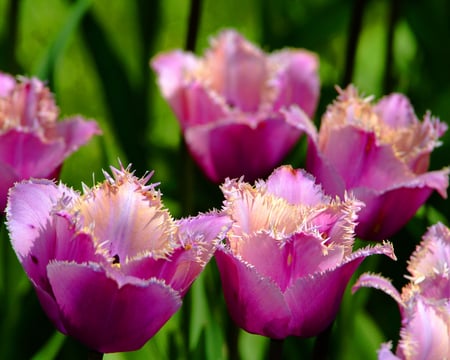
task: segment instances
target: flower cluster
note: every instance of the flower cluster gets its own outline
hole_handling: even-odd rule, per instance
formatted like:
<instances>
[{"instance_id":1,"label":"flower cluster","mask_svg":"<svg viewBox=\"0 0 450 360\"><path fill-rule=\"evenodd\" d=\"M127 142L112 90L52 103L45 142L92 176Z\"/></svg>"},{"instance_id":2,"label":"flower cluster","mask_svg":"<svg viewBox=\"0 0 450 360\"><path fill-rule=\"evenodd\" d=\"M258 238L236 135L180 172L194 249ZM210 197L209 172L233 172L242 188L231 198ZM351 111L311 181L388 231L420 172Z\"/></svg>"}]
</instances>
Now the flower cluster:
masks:
<instances>
[{"instance_id":1,"label":"flower cluster","mask_svg":"<svg viewBox=\"0 0 450 360\"><path fill-rule=\"evenodd\" d=\"M419 121L409 100L402 94L391 94L374 103L371 97L363 98L352 85L338 91L337 100L327 107L318 131L312 121L319 98L318 58L307 50L289 49L267 54L233 30L225 30L211 41L211 47L202 58L179 50L157 55L151 62L163 95L178 118L190 153L211 182L220 183L224 199L222 209L175 220L164 206L157 183L149 183L152 172L138 179L128 167L111 168L112 175L104 171L105 181L79 192L56 180L64 159L100 131L96 123L77 117L59 123L59 112L49 89L39 79L15 78L0 72L0 210L5 212L12 247L31 282L43 309L59 331L80 341L94 351L103 353L136 350L143 346L181 306L183 297L211 259L215 257L228 310L235 323L248 332L276 339L317 336L329 327L337 315L344 292L353 274L366 257L379 253L395 260L393 244L383 241L400 230L435 190L445 199L447 195L449 168L429 172L430 156L448 127L428 113ZM379 359L442 359L450 357L449 267L450 257L450 230L440 223L430 228L408 264L410 283L399 293L387 278L369 273L360 277L353 289L372 287L382 289L398 302L402 317L401 338L395 356L387 343L379 350ZM305 169L294 169L291 165L278 166L304 133L308 140ZM375 245L355 249L355 237L381 242Z\"/></svg>"},{"instance_id":2,"label":"flower cluster","mask_svg":"<svg viewBox=\"0 0 450 360\"><path fill-rule=\"evenodd\" d=\"M449 279L450 271L450 229L439 223L429 228L422 242L411 257L408 268L410 283L404 286L400 294L389 280L379 275L371 274L363 274L353 287L353 292L362 287L373 287L382 290L392 297L398 303L402 319L402 329L400 333L401 339L398 344L395 356L390 350L391 343L383 344L378 354L380 360L448 359L450 355L450 283Z\"/></svg>"},{"instance_id":3,"label":"flower cluster","mask_svg":"<svg viewBox=\"0 0 450 360\"><path fill-rule=\"evenodd\" d=\"M0 73L0 212L5 209L8 189L17 181L31 177L40 178L57 178L64 159L88 141L94 134L101 134L96 122L86 121L80 116L74 117L62 122L57 122L59 111L49 90L41 81L35 78L21 78L17 81L8 74Z\"/></svg>"},{"instance_id":4,"label":"flower cluster","mask_svg":"<svg viewBox=\"0 0 450 360\"><path fill-rule=\"evenodd\" d=\"M62 184L58 185L48 180L29 180L18 184L10 191L7 219L12 245L21 263L34 286L43 308L58 330L74 337L96 351L103 352L131 351L140 348L180 307L182 298L191 284L212 256L227 227L228 218L217 214L207 214L192 218L175 221L162 205L161 197L154 184L146 185L151 175L138 179L127 169L112 169L113 177L105 173L107 180L92 188L84 187L84 193L80 194Z\"/></svg>"},{"instance_id":5,"label":"flower cluster","mask_svg":"<svg viewBox=\"0 0 450 360\"><path fill-rule=\"evenodd\" d=\"M295 121L289 121L281 110L293 104L298 105L306 115L311 117L315 111L319 96L318 61L316 55L304 50L284 50L267 55L236 32L228 29L211 41L211 47L203 58L197 58L193 54L175 51L158 55L152 62L152 67L157 71L160 87L163 95L168 101L179 121L188 147L193 157L205 173L213 181L220 184L226 177L235 178L244 175L247 181L253 181L269 174L281 161L297 141L302 132Z\"/></svg>"}]
</instances>

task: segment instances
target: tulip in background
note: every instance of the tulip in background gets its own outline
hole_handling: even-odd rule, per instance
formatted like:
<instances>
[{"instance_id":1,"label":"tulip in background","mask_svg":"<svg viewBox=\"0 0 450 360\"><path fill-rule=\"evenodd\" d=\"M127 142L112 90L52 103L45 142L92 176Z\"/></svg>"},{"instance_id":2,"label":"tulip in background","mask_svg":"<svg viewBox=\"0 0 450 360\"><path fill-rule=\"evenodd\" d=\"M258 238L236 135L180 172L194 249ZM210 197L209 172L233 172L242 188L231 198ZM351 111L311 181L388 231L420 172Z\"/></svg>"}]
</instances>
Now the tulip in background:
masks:
<instances>
[{"instance_id":1,"label":"tulip in background","mask_svg":"<svg viewBox=\"0 0 450 360\"><path fill-rule=\"evenodd\" d=\"M322 185L326 193L342 197L345 192L351 193L366 204L358 216L359 223L356 229L357 236L367 240L379 241L394 234L412 218L418 209L428 198L435 189L442 197L446 198L449 169L428 172L431 151L440 144L439 139L447 129L447 125L427 113L422 123L418 120L408 99L400 94L392 94L383 98L373 106L370 98L361 98L353 85L344 90L340 90L337 100L329 106L321 121L320 129L318 133L310 123L303 121L309 140L306 169L313 174ZM288 111L287 115L293 122L304 118L302 113L294 108Z\"/></svg>"},{"instance_id":2,"label":"tulip in background","mask_svg":"<svg viewBox=\"0 0 450 360\"><path fill-rule=\"evenodd\" d=\"M362 287L372 287L383 290L397 301L402 318L402 328L400 332L400 338L395 355L390 351L391 343L383 344L377 355L380 360L450 359L450 282L449 275L450 253L450 230L442 224L438 223L430 228L412 256L408 266L410 283L403 287L401 295L395 288L388 279L378 275L370 274L363 274L354 286L353 292Z\"/></svg>"},{"instance_id":3,"label":"tulip in background","mask_svg":"<svg viewBox=\"0 0 450 360\"><path fill-rule=\"evenodd\" d=\"M112 169L113 177L105 173L107 180L91 189L85 186L82 195L63 185L44 179L24 181L15 185L10 191L7 209L7 223L13 247L24 269L34 286L41 305L58 330L77 339L91 349L103 353L135 350L143 346L180 307L182 298L191 284L211 258L218 243L222 238L230 223L227 217L212 213L175 221L163 207L160 192L155 189L155 184L146 185L151 175L138 179L127 169Z\"/></svg>"},{"instance_id":4,"label":"tulip in background","mask_svg":"<svg viewBox=\"0 0 450 360\"><path fill-rule=\"evenodd\" d=\"M226 177L233 178L245 175L245 180L250 181L267 176L282 160L292 148L302 133L295 121L291 122L280 110L293 104L298 105L310 118L314 114L318 101L319 94L318 61L316 56L308 51L291 49L266 54L249 42L234 30L225 30L211 41L211 47L201 59L190 53L175 51L158 55L151 63L158 76L158 82L163 95L170 105L180 123L189 151L208 178L217 183L221 183Z\"/></svg>"},{"instance_id":5,"label":"tulip in background","mask_svg":"<svg viewBox=\"0 0 450 360\"><path fill-rule=\"evenodd\" d=\"M89 141L93 135L100 134L100 130L94 121L85 121L80 115L61 122L57 121L59 112L52 95L42 82L35 78L20 78L18 82L8 74L0 73L0 212L5 208L8 189L17 181L31 177L42 178L53 178L58 177L61 166L65 158Z\"/></svg>"},{"instance_id":6,"label":"tulip in background","mask_svg":"<svg viewBox=\"0 0 450 360\"><path fill-rule=\"evenodd\" d=\"M275 170L266 181L257 181L254 187L241 180L228 180L221 186L225 197L224 211L234 222L228 233L226 244L218 247L215 255L221 278L226 302L231 316L237 325L249 332L277 339L283 339L290 335L308 337L317 335L326 329L334 319L339 308L344 290L350 278L364 258L373 254L383 254L395 258L392 246L388 243L353 251L354 233L358 211L363 204L350 197L332 199L324 194L320 186L315 184L312 176L301 170L295 170L288 165Z\"/></svg>"}]
</instances>

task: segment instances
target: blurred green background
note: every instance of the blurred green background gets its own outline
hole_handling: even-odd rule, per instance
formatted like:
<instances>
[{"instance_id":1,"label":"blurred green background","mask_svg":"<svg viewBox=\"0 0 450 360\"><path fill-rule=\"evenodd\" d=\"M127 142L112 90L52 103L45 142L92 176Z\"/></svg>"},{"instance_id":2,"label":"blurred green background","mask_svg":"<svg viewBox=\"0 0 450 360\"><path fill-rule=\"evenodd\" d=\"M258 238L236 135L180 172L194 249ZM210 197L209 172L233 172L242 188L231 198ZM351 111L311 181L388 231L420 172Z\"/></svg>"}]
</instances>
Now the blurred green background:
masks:
<instances>
[{"instance_id":1,"label":"blurred green background","mask_svg":"<svg viewBox=\"0 0 450 360\"><path fill-rule=\"evenodd\" d=\"M185 47L190 2L186 0L77 0L0 0L0 71L37 77L47 81L55 95L63 117L78 114L98 121L104 133L65 161L61 177L64 182L80 190L82 181L90 185L104 178L100 170L116 164L119 157L124 164L131 162L139 177L149 170L156 170L152 181L161 182L164 203L176 217L220 207L222 199L219 188L209 183L194 165L187 175L178 123L157 89L154 75L148 65L150 58L159 52ZM364 94L379 97L395 90L409 95L420 119L427 109L447 123L450 118L450 73L448 66L450 48L444 44L450 36L450 3L444 0L354 0L202 0L196 51L200 55L208 45L208 39L223 28L234 28L266 51L287 47L303 47L315 52L320 56L321 98L315 120L317 124L326 107L336 96L335 85L343 87L352 81ZM106 355L105 359L236 359L263 359L268 343L267 339L237 331L226 313L215 266L213 261L188 294L182 310L139 352ZM12 311L3 315L0 345L0 357L7 359L78 359L86 352L81 345L56 333L42 312L29 284L17 262L10 261L14 280L8 295ZM353 296L347 293L332 332L330 347L331 359L374 359L380 343L389 340L397 341L400 320L395 302L385 295L365 288ZM435 194L407 226L392 239L398 258L398 262L382 259L367 259L361 269L379 272L393 279L398 289L405 283L406 261L428 226L439 220L448 225L450 210L448 203ZM285 343L284 359L311 359L312 339L289 338ZM431 167L436 170L449 164L449 133L443 139L444 145L433 153ZM305 142L301 141L285 161L301 168L304 160ZM184 203L186 198L192 199L189 208ZM185 186L192 179L193 187Z\"/></svg>"}]
</instances>

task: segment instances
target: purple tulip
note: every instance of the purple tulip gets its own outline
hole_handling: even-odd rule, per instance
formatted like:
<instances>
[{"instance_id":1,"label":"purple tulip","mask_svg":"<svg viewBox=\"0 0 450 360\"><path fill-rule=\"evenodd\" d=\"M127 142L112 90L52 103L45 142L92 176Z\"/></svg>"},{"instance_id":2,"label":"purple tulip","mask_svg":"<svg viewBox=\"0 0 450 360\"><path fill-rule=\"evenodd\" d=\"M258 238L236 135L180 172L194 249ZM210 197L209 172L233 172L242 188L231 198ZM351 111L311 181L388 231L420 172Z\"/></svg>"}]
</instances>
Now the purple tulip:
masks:
<instances>
[{"instance_id":1,"label":"purple tulip","mask_svg":"<svg viewBox=\"0 0 450 360\"><path fill-rule=\"evenodd\" d=\"M112 169L113 177L105 173L107 180L91 189L84 187L84 193L80 194L65 186L45 179L23 181L17 184L10 190L7 209L7 223L13 247L23 267L34 286L41 305L58 330L77 339L91 349L104 353L136 350L157 332L179 308L184 294L212 256L217 244L221 240L229 222L228 218L213 213L201 215L197 217L174 221L167 210L163 208L160 192L155 189L155 184L146 185L151 175L138 179L126 169Z\"/></svg>"},{"instance_id":2,"label":"purple tulip","mask_svg":"<svg viewBox=\"0 0 450 360\"><path fill-rule=\"evenodd\" d=\"M228 180L221 186L225 197L224 211L234 222L228 233L226 244L218 247L215 255L221 278L228 310L238 326L249 332L281 340L290 335L305 337L315 336L327 328L336 316L344 291L351 276L365 257L374 254L383 254L395 258L392 246L387 243L352 251L357 214L362 204L357 200L347 197L343 200L326 196L310 175L303 171L284 166L275 170L266 181L259 181L252 186L241 180Z\"/></svg>"},{"instance_id":3,"label":"purple tulip","mask_svg":"<svg viewBox=\"0 0 450 360\"><path fill-rule=\"evenodd\" d=\"M201 59L190 53L175 51L158 55L151 63L158 76L158 81L163 95L170 105L180 123L189 151L205 174L214 182L220 183L227 177L233 178L245 175L246 181L253 181L270 173L282 160L297 141L302 133L295 123L291 123L280 110L293 104L297 105L311 118L316 110L319 95L318 60L313 53L303 50L284 50L267 55L233 30L227 30L211 41L211 47Z\"/></svg>"},{"instance_id":4,"label":"purple tulip","mask_svg":"<svg viewBox=\"0 0 450 360\"><path fill-rule=\"evenodd\" d=\"M400 294L389 280L379 275L369 274L363 274L354 286L353 292L362 287L371 287L380 289L392 297L398 303L402 319L402 328L400 332L400 338L395 355L391 351L391 343L382 344L377 356L381 360L393 360L446 359L450 358L450 282L449 278L450 248L450 230L442 224L438 223L430 228L412 256L408 267L410 283L404 286Z\"/></svg>"},{"instance_id":5,"label":"purple tulip","mask_svg":"<svg viewBox=\"0 0 450 360\"><path fill-rule=\"evenodd\" d=\"M408 99L400 94L392 94L383 98L375 105L371 105L371 98L361 98L354 87L350 86L344 90L339 90L338 100L331 104L322 118L319 133L310 124L303 121L309 140L306 169L314 175L328 194L342 197L345 192L350 192L367 206L359 213L359 223L356 229L357 236L367 240L379 241L394 234L412 218L418 209L436 189L443 198L447 196L448 179L449 169L427 172L429 165L430 155L434 148L440 145L439 139L447 129L447 125L427 113L422 123L418 120ZM292 108L287 114L293 121L304 118L302 113Z\"/></svg>"},{"instance_id":6,"label":"purple tulip","mask_svg":"<svg viewBox=\"0 0 450 360\"><path fill-rule=\"evenodd\" d=\"M86 121L78 116L62 122L57 121L59 111L49 90L42 82L35 78L30 79L22 78L17 82L13 77L7 74L0 73L0 212L5 209L8 190L15 182L32 177L41 178L53 178L58 176L64 159L83 145L95 134L102 133L94 121Z\"/></svg>"}]
</instances>

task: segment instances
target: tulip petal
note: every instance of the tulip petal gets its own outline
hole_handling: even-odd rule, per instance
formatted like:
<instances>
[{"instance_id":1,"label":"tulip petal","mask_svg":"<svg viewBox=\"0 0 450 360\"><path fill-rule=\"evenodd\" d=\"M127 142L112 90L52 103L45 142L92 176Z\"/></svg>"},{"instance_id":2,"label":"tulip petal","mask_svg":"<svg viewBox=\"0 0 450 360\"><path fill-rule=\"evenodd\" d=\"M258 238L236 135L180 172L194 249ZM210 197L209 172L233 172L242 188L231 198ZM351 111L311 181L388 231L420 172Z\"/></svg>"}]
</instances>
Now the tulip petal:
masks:
<instances>
[{"instance_id":1,"label":"tulip petal","mask_svg":"<svg viewBox=\"0 0 450 360\"><path fill-rule=\"evenodd\" d=\"M103 353L130 351L136 350L143 346L146 341L157 332L178 309L182 303L178 294L165 284L155 279L144 281L136 279L134 283L129 279L127 284L119 287L115 280L107 277L104 272L94 265L86 265L62 262L53 262L48 267L48 276L57 302L61 310L61 315L67 332L90 348Z\"/></svg>"},{"instance_id":2,"label":"tulip petal","mask_svg":"<svg viewBox=\"0 0 450 360\"><path fill-rule=\"evenodd\" d=\"M253 126L242 123L237 123L231 120L222 122L221 124L198 126L186 129L185 136L189 149L194 158L210 178L216 182L221 182L226 178L238 178L245 174L246 181L252 182L264 174L268 174L287 154L292 145L296 142L301 134L301 131L289 125L281 117L266 120Z\"/></svg>"},{"instance_id":3,"label":"tulip petal","mask_svg":"<svg viewBox=\"0 0 450 360\"><path fill-rule=\"evenodd\" d=\"M253 112L258 109L268 73L266 58L261 51L245 39L238 32L231 30L226 30L221 33L219 37L212 42L212 47L206 55L205 61L209 71L211 87L224 97L227 104L231 107L236 107L245 112Z\"/></svg>"},{"instance_id":4,"label":"tulip petal","mask_svg":"<svg viewBox=\"0 0 450 360\"><path fill-rule=\"evenodd\" d=\"M383 343L380 349L377 351L378 355L378 360L402 360L402 359L393 354L391 350L392 346L393 345L389 342L390 343Z\"/></svg>"},{"instance_id":5,"label":"tulip petal","mask_svg":"<svg viewBox=\"0 0 450 360\"><path fill-rule=\"evenodd\" d=\"M289 330L288 326L291 314L287 307L280 290L273 281L258 274L255 268L237 258L226 250L219 248L216 252L215 258L219 269L225 298L231 316L236 324L249 332L266 336L273 338L283 338L289 335Z\"/></svg>"},{"instance_id":6,"label":"tulip petal","mask_svg":"<svg viewBox=\"0 0 450 360\"><path fill-rule=\"evenodd\" d=\"M394 128L406 127L415 123L418 121L413 108L408 98L402 94L398 94L394 93L384 97L378 101L378 102L374 107L374 112L378 114L382 118L385 123Z\"/></svg>"},{"instance_id":7,"label":"tulip petal","mask_svg":"<svg viewBox=\"0 0 450 360\"><path fill-rule=\"evenodd\" d=\"M0 160L13 168L20 179L24 179L32 177L41 178L45 178L53 172L61 163L64 158L64 140L60 139L51 142L45 141L35 133L20 131L22 130L12 129L0 136Z\"/></svg>"},{"instance_id":8,"label":"tulip petal","mask_svg":"<svg viewBox=\"0 0 450 360\"><path fill-rule=\"evenodd\" d=\"M13 90L16 83L14 77L8 74L0 72L0 97L5 97L9 95L12 90Z\"/></svg>"},{"instance_id":9,"label":"tulip petal","mask_svg":"<svg viewBox=\"0 0 450 360\"><path fill-rule=\"evenodd\" d=\"M273 171L266 181L267 191L276 196L286 199L289 203L299 205L301 204L311 206L322 203L327 203L331 200L323 193L321 186L315 183L314 177L305 171L302 170L298 171L289 166L282 166Z\"/></svg>"},{"instance_id":10,"label":"tulip petal","mask_svg":"<svg viewBox=\"0 0 450 360\"><path fill-rule=\"evenodd\" d=\"M381 290L393 298L399 305L399 306L403 306L403 301L400 294L396 288L392 284L390 280L382 276L375 274L367 273L363 273L358 279L352 288L352 293L354 293L358 290L363 287L370 287Z\"/></svg>"},{"instance_id":11,"label":"tulip petal","mask_svg":"<svg viewBox=\"0 0 450 360\"><path fill-rule=\"evenodd\" d=\"M318 57L313 53L302 50L284 50L269 56L269 62L273 67L278 66L281 70L276 73L275 86L278 90L278 95L273 107L277 110L292 104L297 104L310 118L314 115L317 105L319 97L320 87L319 79L317 75L318 67Z\"/></svg>"}]
</instances>

